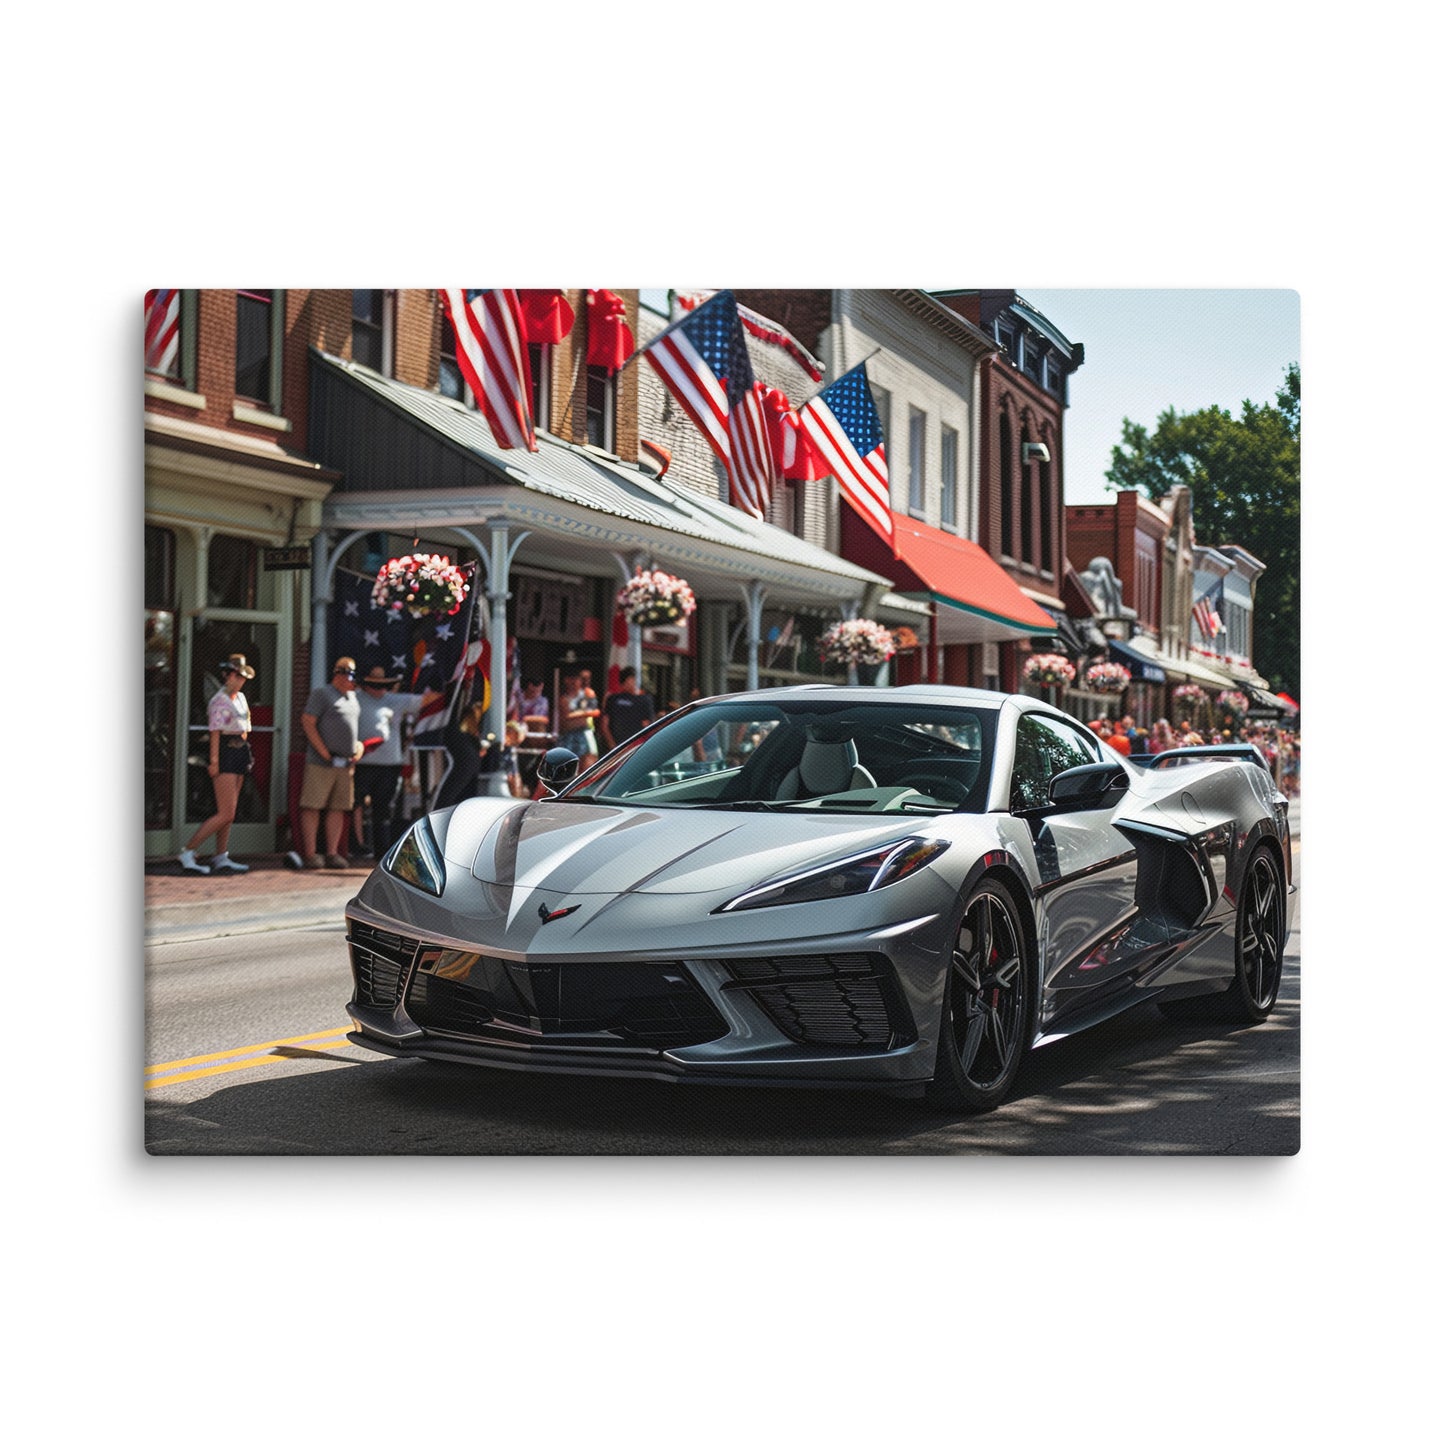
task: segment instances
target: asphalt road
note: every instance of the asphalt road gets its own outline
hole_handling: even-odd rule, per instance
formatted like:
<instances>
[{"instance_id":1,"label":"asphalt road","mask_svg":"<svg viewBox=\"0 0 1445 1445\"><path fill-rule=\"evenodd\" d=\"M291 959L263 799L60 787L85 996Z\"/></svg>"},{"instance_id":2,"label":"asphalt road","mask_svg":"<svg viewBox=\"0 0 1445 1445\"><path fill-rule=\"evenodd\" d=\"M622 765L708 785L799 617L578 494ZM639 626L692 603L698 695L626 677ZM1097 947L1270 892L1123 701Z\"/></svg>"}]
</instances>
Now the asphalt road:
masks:
<instances>
[{"instance_id":1,"label":"asphalt road","mask_svg":"<svg viewBox=\"0 0 1445 1445\"><path fill-rule=\"evenodd\" d=\"M1149 1006L1029 1055L1009 1101L990 1115L957 1121L916 1105L869 1096L529 1076L387 1058L345 1043L350 979L340 925L154 946L147 949L146 1146L155 1155L602 1154L639 1155L1283 1155L1299 1150L1301 917L1297 910L1279 1005L1269 1021L1254 1029L1170 1023Z\"/></svg>"}]
</instances>

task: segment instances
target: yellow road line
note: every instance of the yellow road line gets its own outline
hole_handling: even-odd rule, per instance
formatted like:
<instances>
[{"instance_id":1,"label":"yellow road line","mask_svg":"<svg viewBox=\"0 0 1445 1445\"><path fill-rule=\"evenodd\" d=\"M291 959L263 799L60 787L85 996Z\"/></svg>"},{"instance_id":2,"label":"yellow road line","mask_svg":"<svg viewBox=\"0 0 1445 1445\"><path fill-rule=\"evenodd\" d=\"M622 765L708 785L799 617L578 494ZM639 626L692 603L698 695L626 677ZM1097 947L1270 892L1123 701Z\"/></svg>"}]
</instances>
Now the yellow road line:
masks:
<instances>
[{"instance_id":1,"label":"yellow road line","mask_svg":"<svg viewBox=\"0 0 1445 1445\"><path fill-rule=\"evenodd\" d=\"M175 1069L253 1054L280 1046L337 1038L349 1032L351 1026L347 1025L336 1029L272 1041L150 1066L144 1070L147 1076L168 1072Z\"/></svg>"},{"instance_id":2,"label":"yellow road line","mask_svg":"<svg viewBox=\"0 0 1445 1445\"><path fill-rule=\"evenodd\" d=\"M284 1061L287 1056L266 1053L261 1055L239 1059L212 1067L193 1070L188 1072L149 1079L144 1086L145 1090L237 1070ZM342 1040L328 1046L332 1049L352 1046L349 1040Z\"/></svg>"}]
</instances>

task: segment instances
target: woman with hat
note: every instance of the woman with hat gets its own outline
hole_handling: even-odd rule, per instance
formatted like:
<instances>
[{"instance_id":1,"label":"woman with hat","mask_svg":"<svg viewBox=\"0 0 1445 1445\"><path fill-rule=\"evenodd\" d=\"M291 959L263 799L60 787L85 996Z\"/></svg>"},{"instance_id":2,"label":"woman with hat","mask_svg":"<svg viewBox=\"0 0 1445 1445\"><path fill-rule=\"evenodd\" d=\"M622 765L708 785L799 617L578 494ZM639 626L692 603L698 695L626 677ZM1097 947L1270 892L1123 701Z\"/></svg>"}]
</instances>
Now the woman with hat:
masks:
<instances>
[{"instance_id":1,"label":"woman with hat","mask_svg":"<svg viewBox=\"0 0 1445 1445\"><path fill-rule=\"evenodd\" d=\"M200 826L178 856L183 870L203 874L224 872L241 873L249 871L248 866L231 859L227 850L230 830L235 817L242 781L253 765L249 737L251 722L249 705L241 690L245 682L257 675L241 653L231 655L219 668L223 684L208 705L209 753L208 775L212 778L217 811ZM215 834L217 850L209 866L197 862L195 849Z\"/></svg>"}]
</instances>

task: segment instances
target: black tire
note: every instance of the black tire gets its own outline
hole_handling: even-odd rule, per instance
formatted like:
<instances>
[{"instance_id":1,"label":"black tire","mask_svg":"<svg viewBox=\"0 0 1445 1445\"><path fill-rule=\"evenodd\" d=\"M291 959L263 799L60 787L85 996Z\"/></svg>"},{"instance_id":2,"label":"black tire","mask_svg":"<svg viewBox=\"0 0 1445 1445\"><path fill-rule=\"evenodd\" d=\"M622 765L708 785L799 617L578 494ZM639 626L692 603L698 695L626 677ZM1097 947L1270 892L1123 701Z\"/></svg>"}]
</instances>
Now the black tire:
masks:
<instances>
[{"instance_id":1,"label":"black tire","mask_svg":"<svg viewBox=\"0 0 1445 1445\"><path fill-rule=\"evenodd\" d=\"M1032 1015L1032 967L1025 934L1016 904L1005 886L985 879L968 899L949 963L943 997L935 1072L924 1096L930 1105L956 1113L977 1113L993 1109L1006 1097L1026 1050Z\"/></svg>"},{"instance_id":2,"label":"black tire","mask_svg":"<svg viewBox=\"0 0 1445 1445\"><path fill-rule=\"evenodd\" d=\"M1251 1025L1263 1022L1275 1007L1282 978L1286 907L1282 873L1271 849L1257 844L1245 865L1240 884L1235 935L1235 976L1225 993L1161 1002L1158 1009L1170 1020L1216 1020Z\"/></svg>"},{"instance_id":3,"label":"black tire","mask_svg":"<svg viewBox=\"0 0 1445 1445\"><path fill-rule=\"evenodd\" d=\"M1282 978L1284 945L1286 940L1286 903L1282 874L1272 851L1258 844L1247 862L1240 887L1236 925L1236 977L1223 999L1226 1015L1238 1023L1255 1024L1265 1021L1275 1006Z\"/></svg>"}]
</instances>

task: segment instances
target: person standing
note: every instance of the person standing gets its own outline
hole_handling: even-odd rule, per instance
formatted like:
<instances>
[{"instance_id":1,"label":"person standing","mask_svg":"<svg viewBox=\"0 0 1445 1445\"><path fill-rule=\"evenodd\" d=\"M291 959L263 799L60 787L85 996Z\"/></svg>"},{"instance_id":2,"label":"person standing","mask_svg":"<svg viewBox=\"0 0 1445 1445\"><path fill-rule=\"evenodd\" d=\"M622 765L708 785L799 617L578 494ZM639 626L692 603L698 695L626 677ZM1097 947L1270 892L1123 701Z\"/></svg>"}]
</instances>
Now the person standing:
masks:
<instances>
[{"instance_id":1,"label":"person standing","mask_svg":"<svg viewBox=\"0 0 1445 1445\"><path fill-rule=\"evenodd\" d=\"M242 782L254 763L248 738L251 727L250 708L241 688L256 675L243 654L232 654L220 667L222 685L208 705L209 762L207 770L213 784L217 810L196 831L178 856L183 870L204 875L214 872L248 873L249 867L230 858L228 850L229 834L236 813ZM197 862L194 850L214 834L217 850L209 866Z\"/></svg>"},{"instance_id":2,"label":"person standing","mask_svg":"<svg viewBox=\"0 0 1445 1445\"><path fill-rule=\"evenodd\" d=\"M356 768L354 782L355 801L354 834L358 851L368 843L372 857L383 858L398 835L399 787L403 762L402 718L415 716L427 702L442 695L438 692L400 693L392 690L401 678L387 676L383 665L372 665L361 680L356 696L359 712L359 733L365 753Z\"/></svg>"},{"instance_id":3,"label":"person standing","mask_svg":"<svg viewBox=\"0 0 1445 1445\"><path fill-rule=\"evenodd\" d=\"M519 717L526 731L533 734L549 734L551 730L549 699L543 694L543 682L534 678L526 678L524 682Z\"/></svg>"},{"instance_id":4,"label":"person standing","mask_svg":"<svg viewBox=\"0 0 1445 1445\"><path fill-rule=\"evenodd\" d=\"M608 751L633 737L656 718L656 708L651 696L639 687L635 669L629 666L620 670L618 690L607 696L600 724L603 743Z\"/></svg>"},{"instance_id":5,"label":"person standing","mask_svg":"<svg viewBox=\"0 0 1445 1445\"><path fill-rule=\"evenodd\" d=\"M561 706L559 745L572 751L579 759L579 774L596 762L598 754L594 723L600 712L596 695L592 688L590 671L584 670L564 676L563 699Z\"/></svg>"},{"instance_id":6,"label":"person standing","mask_svg":"<svg viewBox=\"0 0 1445 1445\"><path fill-rule=\"evenodd\" d=\"M347 868L347 860L340 853L342 833L354 803L354 770L364 750L360 738L360 710L356 695L356 664L351 657L340 657L334 665L330 683L312 690L300 720L308 745L300 797L301 849L304 868ZM317 851L317 828L324 811L325 863Z\"/></svg>"}]
</instances>

